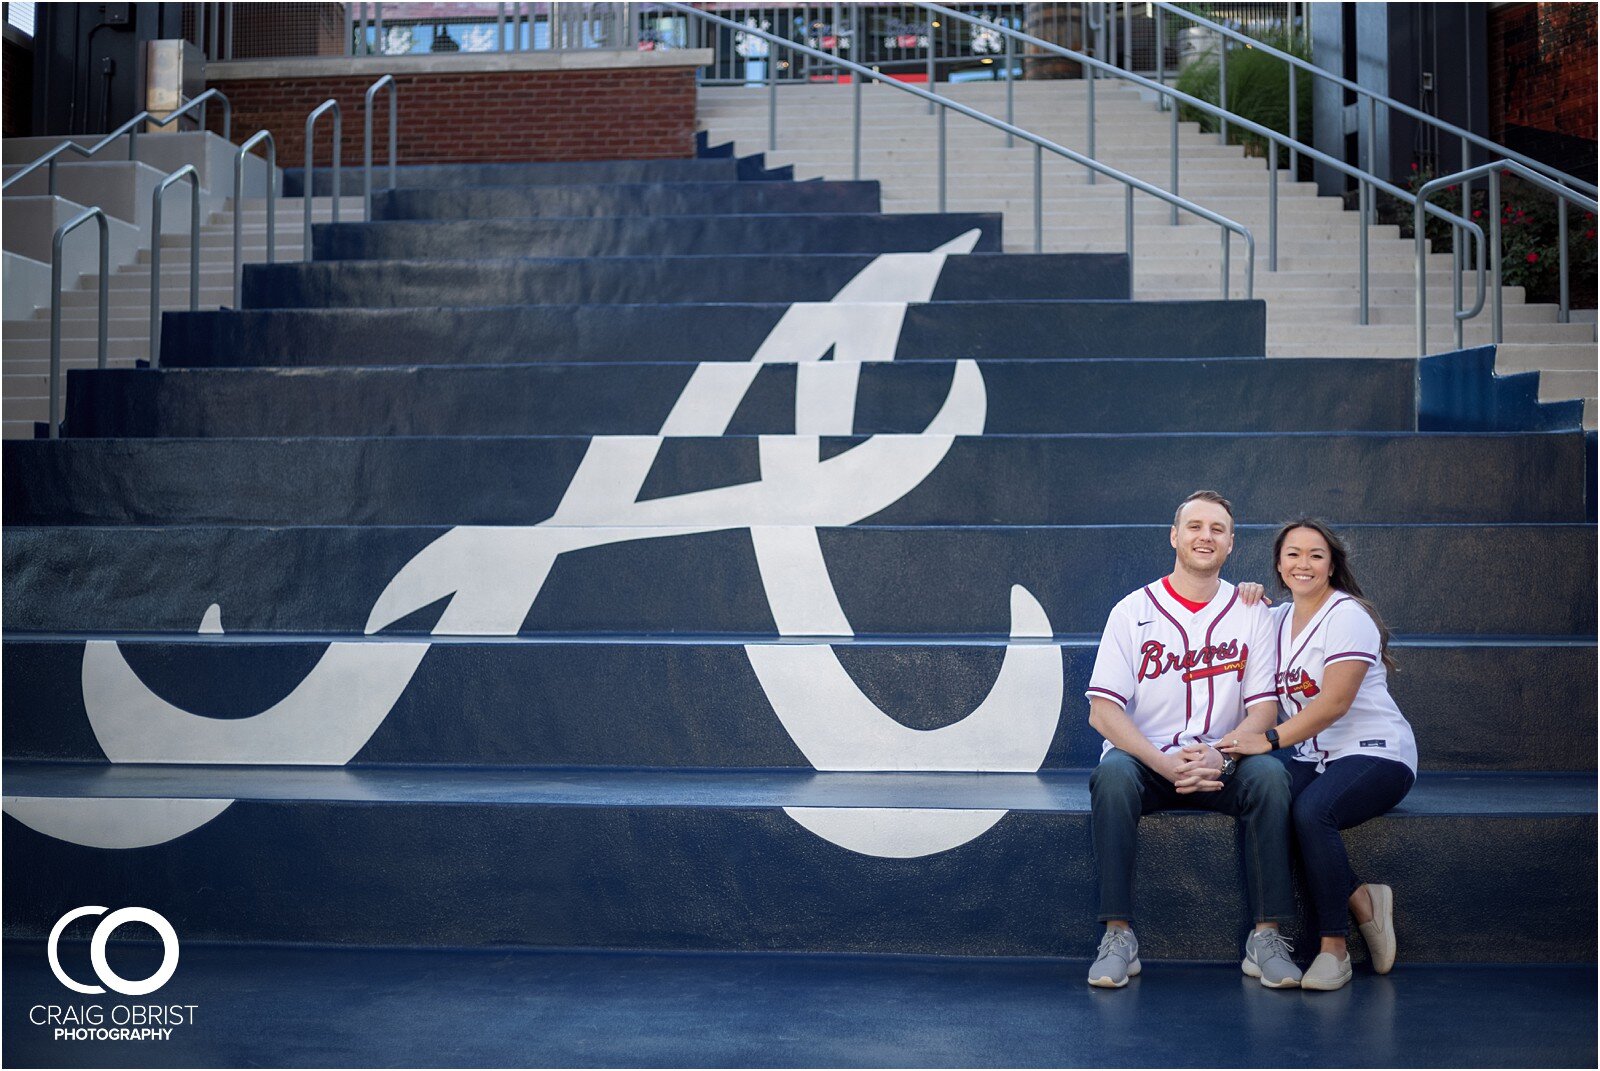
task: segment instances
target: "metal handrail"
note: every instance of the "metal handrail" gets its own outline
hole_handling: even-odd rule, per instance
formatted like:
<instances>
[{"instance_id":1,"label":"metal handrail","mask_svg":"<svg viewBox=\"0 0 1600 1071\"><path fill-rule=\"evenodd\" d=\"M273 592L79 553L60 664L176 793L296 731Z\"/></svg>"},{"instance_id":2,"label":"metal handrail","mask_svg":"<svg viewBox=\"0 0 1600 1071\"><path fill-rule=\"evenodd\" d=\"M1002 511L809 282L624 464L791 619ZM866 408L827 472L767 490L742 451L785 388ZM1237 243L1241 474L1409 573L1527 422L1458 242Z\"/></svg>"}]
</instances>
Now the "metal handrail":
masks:
<instances>
[{"instance_id":1,"label":"metal handrail","mask_svg":"<svg viewBox=\"0 0 1600 1071\"><path fill-rule=\"evenodd\" d=\"M1368 88L1293 55L1282 51L1224 25L1219 24L1163 0L1153 0L1153 6L1168 13L1181 16L1196 24L1248 45L1252 49L1285 61L1292 65L1358 94L1370 101L1381 102L1387 107L1498 155L1508 162L1518 163L1556 181L1596 196L1600 190L1567 173L1509 149L1494 142L1372 89ZM1290 109L1291 124L1295 121L1295 112Z\"/></svg>"},{"instance_id":2,"label":"metal handrail","mask_svg":"<svg viewBox=\"0 0 1600 1071\"><path fill-rule=\"evenodd\" d=\"M365 219L370 222L372 218L372 171L373 127L372 116L375 94L384 87L389 88L389 119L388 152L389 184L391 189L397 185L397 118L398 88L392 75L385 75L366 89L364 105L364 191Z\"/></svg>"},{"instance_id":3,"label":"metal handrail","mask_svg":"<svg viewBox=\"0 0 1600 1071\"><path fill-rule=\"evenodd\" d=\"M100 207L89 207L55 230L52 243L52 289L50 327L49 397L48 438L60 438L60 412L62 251L65 238L76 228L92 219L98 222L99 243L97 368L107 368L109 245L109 231L106 213Z\"/></svg>"},{"instance_id":4,"label":"metal handrail","mask_svg":"<svg viewBox=\"0 0 1600 1071\"><path fill-rule=\"evenodd\" d=\"M1418 189L1415 222L1417 299L1416 308L1419 356L1426 356L1426 308L1424 240L1422 210L1428 197L1438 189L1454 184L1464 183L1481 175L1488 175L1491 216L1490 254L1493 261L1494 288L1491 317L1493 338L1496 344L1503 342L1503 324L1502 315L1499 186L1501 173L1510 172L1555 195L1559 206L1559 239L1561 246L1561 300L1563 313L1567 312L1566 237L1566 206L1569 201L1594 212L1600 212L1600 204L1513 160L1501 160L1431 180ZM1470 311L1454 310L1457 349L1462 346L1461 321L1479 315L1484 302L1482 294L1484 269L1481 233L1478 270L1480 293L1476 306ZM1459 290L1459 270L1456 274Z\"/></svg>"},{"instance_id":5,"label":"metal handrail","mask_svg":"<svg viewBox=\"0 0 1600 1071\"><path fill-rule=\"evenodd\" d=\"M303 261L312 260L312 213L315 189L313 140L316 121L325 113L331 110L333 115L332 174L333 193L332 222L338 223L340 196L342 192L341 159L342 127L341 109L336 99L328 98L308 115L305 124L304 158L305 182L304 188Z\"/></svg>"},{"instance_id":6,"label":"metal handrail","mask_svg":"<svg viewBox=\"0 0 1600 1071\"><path fill-rule=\"evenodd\" d=\"M160 318L162 226L163 195L172 185L187 179L191 186L190 312L199 309L200 227L200 189L198 171L190 163L164 177L152 193L152 227L149 346L149 362L151 368L158 368L160 363Z\"/></svg>"},{"instance_id":7,"label":"metal handrail","mask_svg":"<svg viewBox=\"0 0 1600 1071\"><path fill-rule=\"evenodd\" d=\"M1239 234L1246 244L1246 298L1253 297L1255 241L1248 227L1133 176L953 100L900 81L862 65L672 0L665 0L658 6L758 37L801 54L838 66L858 76L872 79L936 105L939 123L939 211L945 210L946 143L944 136L945 116L952 110L1034 145L1035 251L1042 251L1042 153L1045 149L1123 184L1127 190L1125 205L1125 237L1131 285L1133 270L1133 230L1132 191L1138 190L1219 226L1222 230L1222 296L1227 299L1230 255L1229 232Z\"/></svg>"},{"instance_id":8,"label":"metal handrail","mask_svg":"<svg viewBox=\"0 0 1600 1071\"><path fill-rule=\"evenodd\" d=\"M41 166L49 165L48 192L53 197L56 192L56 159L70 151L86 158L93 157L123 135L128 134L128 161L137 161L137 126L148 121L164 127L196 107L204 108L205 103L212 98L221 100L224 109L223 139L231 141L231 105L226 96L216 89L209 89L163 119L157 119L149 111L142 111L86 150L70 139L62 142L0 183L0 189L8 188Z\"/></svg>"},{"instance_id":9,"label":"metal handrail","mask_svg":"<svg viewBox=\"0 0 1600 1071\"><path fill-rule=\"evenodd\" d=\"M242 304L242 256L243 170L246 156L255 145L264 141L267 147L267 203L266 264L275 263L275 204L277 188L277 174L275 140L269 130L262 129L242 143L235 155L233 193L233 302L235 309Z\"/></svg>"},{"instance_id":10,"label":"metal handrail","mask_svg":"<svg viewBox=\"0 0 1600 1071\"><path fill-rule=\"evenodd\" d=\"M1311 158L1357 179L1362 199L1359 257L1360 324L1367 325L1369 318L1369 271L1367 213L1370 186L1408 203L1416 204L1415 196L1370 172L1349 164L1240 115L1234 114L1186 93L1081 53L1004 25L933 3L918 3L925 10L1010 35L1039 50L1072 59L1092 69L1099 70L1217 117L1225 116L1236 125L1270 141L1275 146L1293 146ZM1277 271L1277 152L1274 148L1267 161L1269 222L1269 271ZM1171 108L1171 186L1175 194L1179 185L1178 108ZM1429 204L1425 211L1456 226L1474 227L1470 220ZM1093 130L1092 98L1089 126Z\"/></svg>"}]
</instances>

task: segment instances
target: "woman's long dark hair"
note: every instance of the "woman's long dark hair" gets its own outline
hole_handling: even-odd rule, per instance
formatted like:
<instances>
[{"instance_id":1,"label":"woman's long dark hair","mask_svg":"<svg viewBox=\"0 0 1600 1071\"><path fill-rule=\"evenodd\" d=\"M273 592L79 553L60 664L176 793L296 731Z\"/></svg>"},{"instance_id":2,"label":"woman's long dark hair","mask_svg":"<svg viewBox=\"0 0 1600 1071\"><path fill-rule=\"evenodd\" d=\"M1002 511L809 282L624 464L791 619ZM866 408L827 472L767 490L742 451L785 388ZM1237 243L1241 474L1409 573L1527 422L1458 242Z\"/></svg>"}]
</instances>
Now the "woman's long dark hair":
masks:
<instances>
[{"instance_id":1,"label":"woman's long dark hair","mask_svg":"<svg viewBox=\"0 0 1600 1071\"><path fill-rule=\"evenodd\" d=\"M1318 519L1306 517L1289 522L1279 529L1274 542L1272 560L1275 583L1280 590L1288 591L1279 571L1279 564L1282 548L1288 534L1295 529L1304 528L1314 531L1323 537L1329 547L1331 563L1330 576L1331 586L1353 597L1368 613L1377 627L1380 637L1380 654L1387 671L1394 672L1397 666L1389 651L1391 633L1374 607L1366 598L1350 567L1348 548L1342 539L1328 526Z\"/></svg>"}]
</instances>

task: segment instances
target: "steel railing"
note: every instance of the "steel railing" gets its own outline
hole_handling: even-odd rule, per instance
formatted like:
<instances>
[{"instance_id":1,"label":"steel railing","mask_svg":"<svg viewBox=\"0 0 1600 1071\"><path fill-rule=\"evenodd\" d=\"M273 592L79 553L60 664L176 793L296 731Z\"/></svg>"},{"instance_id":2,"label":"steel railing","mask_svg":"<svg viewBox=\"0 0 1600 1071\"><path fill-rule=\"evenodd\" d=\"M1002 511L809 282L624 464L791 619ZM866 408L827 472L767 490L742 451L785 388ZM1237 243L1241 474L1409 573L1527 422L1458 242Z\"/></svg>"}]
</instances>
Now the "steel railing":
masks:
<instances>
[{"instance_id":1,"label":"steel railing","mask_svg":"<svg viewBox=\"0 0 1600 1071\"><path fill-rule=\"evenodd\" d=\"M137 161L137 127L144 122L152 122L159 126L165 126L198 107L202 112L200 123L204 129L204 109L211 99L219 99L223 108L223 139L231 141L231 105L226 96L215 88L204 92L179 109L158 120L149 111L142 111L87 149L70 140L62 142L0 183L0 189L8 188L42 166L48 165L48 193L53 197L56 192L56 164L59 157L70 152L89 159L112 144L124 134L128 134L128 161Z\"/></svg>"},{"instance_id":2,"label":"steel railing","mask_svg":"<svg viewBox=\"0 0 1600 1071\"><path fill-rule=\"evenodd\" d=\"M939 210L944 211L946 195L947 151L944 122L952 110L1034 145L1034 249L1042 251L1042 155L1045 150L1120 182L1125 188L1124 235L1131 289L1134 253L1133 192L1138 190L1221 227L1222 297L1229 296L1230 232L1242 236L1246 247L1246 297L1253 296L1255 241L1248 228L1184 198L975 109L855 63L677 2L664 2L657 5L718 25L757 35L772 44L840 67L854 74L858 94L862 78L868 78L929 102L937 108L938 130L937 149L939 161L938 196ZM859 175L860 112L858 95L855 110L856 171Z\"/></svg>"},{"instance_id":3,"label":"steel railing","mask_svg":"<svg viewBox=\"0 0 1600 1071\"><path fill-rule=\"evenodd\" d=\"M1258 123L1163 84L1125 70L1091 56L994 23L990 23L936 3L922 3L922 8L959 20L982 23L1040 51L1076 61L1090 69L1129 82L1164 97L1175 105L1180 103L1216 117L1226 117L1238 127L1260 136L1275 145L1267 159L1267 171L1269 271L1277 271L1278 221L1278 147L1294 147L1308 157L1358 180L1364 208L1370 197L1369 190L1378 189L1415 206L1417 197L1372 173L1338 159ZM1367 214L1363 213L1359 233L1359 322L1364 325L1369 321L1370 292ZM1176 106L1170 109L1171 147L1170 181L1173 194L1179 189L1179 112ZM1424 207L1425 212L1471 232L1482 243L1483 231L1468 219L1431 204ZM1088 124L1091 135L1095 125L1094 98L1090 94ZM1176 226L1178 216L1174 210L1171 221Z\"/></svg>"},{"instance_id":4,"label":"steel railing","mask_svg":"<svg viewBox=\"0 0 1600 1071\"><path fill-rule=\"evenodd\" d=\"M151 369L160 367L160 346L162 219L163 199L166 189L185 179L190 183L190 236L189 311L199 310L200 245L200 190L198 173L194 165L188 163L164 177L152 193L151 233L152 237L150 276L149 361Z\"/></svg>"},{"instance_id":5,"label":"steel railing","mask_svg":"<svg viewBox=\"0 0 1600 1071\"><path fill-rule=\"evenodd\" d=\"M1562 309L1566 311L1569 298L1565 249L1567 242L1566 205L1575 203L1591 212L1600 212L1600 203L1573 190L1513 160L1501 160L1428 181L1418 191L1414 216L1416 252L1416 317L1419 357L1427 354L1425 238L1422 209L1434 191L1456 184L1464 184L1477 177L1487 176L1491 214L1490 252L1494 282L1491 309L1491 325L1494 343L1503 343L1501 217L1498 206L1500 182L1503 173L1514 173L1530 183L1555 195L1558 207L1559 239L1562 249L1559 284ZM1453 321L1457 349L1462 346L1462 322L1480 314L1484 303L1483 290L1484 265L1483 249L1480 243L1478 269L1479 297L1472 311L1460 309L1461 281L1459 257L1455 274Z\"/></svg>"},{"instance_id":6,"label":"steel railing","mask_svg":"<svg viewBox=\"0 0 1600 1071\"><path fill-rule=\"evenodd\" d=\"M235 153L233 183L233 257L232 274L234 307L239 308L242 302L242 276L243 268L242 245L243 195L243 174L246 157L254 146L264 142L266 146L267 178L266 219L266 264L275 263L275 205L277 190L277 174L275 140L269 130L262 129L242 143Z\"/></svg>"},{"instance_id":7,"label":"steel railing","mask_svg":"<svg viewBox=\"0 0 1600 1071\"><path fill-rule=\"evenodd\" d=\"M304 184L303 261L312 260L312 215L315 189L313 140L316 122L325 113L332 112L332 222L337 223L339 218L339 204L342 191L341 157L342 127L341 110L337 99L329 98L312 110L305 121Z\"/></svg>"},{"instance_id":8,"label":"steel railing","mask_svg":"<svg viewBox=\"0 0 1600 1071\"><path fill-rule=\"evenodd\" d=\"M91 220L97 221L99 237L97 368L107 368L108 346L108 323L109 231L106 213L100 207L89 207L56 229L53 237L51 269L52 277L49 358L48 419L48 437L55 440L60 434L61 325L62 315L61 297L63 268L62 250L65 239L75 229Z\"/></svg>"},{"instance_id":9,"label":"steel railing","mask_svg":"<svg viewBox=\"0 0 1600 1071\"><path fill-rule=\"evenodd\" d=\"M364 139L363 192L366 221L372 220L373 113L374 97L380 89L387 88L389 105L388 152L389 185L392 189L397 183L397 117L398 87L392 75L384 75L366 89L364 101Z\"/></svg>"}]
</instances>

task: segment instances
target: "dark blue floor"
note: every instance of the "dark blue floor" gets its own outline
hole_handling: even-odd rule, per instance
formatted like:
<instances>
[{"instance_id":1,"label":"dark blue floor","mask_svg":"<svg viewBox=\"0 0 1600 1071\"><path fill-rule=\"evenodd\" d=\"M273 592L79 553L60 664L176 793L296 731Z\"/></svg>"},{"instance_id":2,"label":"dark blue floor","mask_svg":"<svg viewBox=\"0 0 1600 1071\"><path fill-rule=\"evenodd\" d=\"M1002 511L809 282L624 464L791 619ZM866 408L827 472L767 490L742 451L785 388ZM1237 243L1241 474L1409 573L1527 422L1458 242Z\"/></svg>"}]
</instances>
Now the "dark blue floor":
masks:
<instances>
[{"instance_id":1,"label":"dark blue floor","mask_svg":"<svg viewBox=\"0 0 1600 1071\"><path fill-rule=\"evenodd\" d=\"M1335 994L1266 990L1229 965L1147 963L1145 974L1121 991L1094 990L1083 981L1087 961L770 955L666 955L521 951L498 953L194 945L184 948L175 978L146 998L76 997L52 979L40 942L6 942L3 1062L8 1066L1097 1066L1593 1066L1597 1060L1595 966L1423 966L1403 963L1385 979L1360 970L1351 985ZM194 1023L175 1028L169 1040L129 1043L59 1041L27 1019L34 1004L195 1004ZM88 969L84 949L66 946L61 957L69 972Z\"/></svg>"}]
</instances>

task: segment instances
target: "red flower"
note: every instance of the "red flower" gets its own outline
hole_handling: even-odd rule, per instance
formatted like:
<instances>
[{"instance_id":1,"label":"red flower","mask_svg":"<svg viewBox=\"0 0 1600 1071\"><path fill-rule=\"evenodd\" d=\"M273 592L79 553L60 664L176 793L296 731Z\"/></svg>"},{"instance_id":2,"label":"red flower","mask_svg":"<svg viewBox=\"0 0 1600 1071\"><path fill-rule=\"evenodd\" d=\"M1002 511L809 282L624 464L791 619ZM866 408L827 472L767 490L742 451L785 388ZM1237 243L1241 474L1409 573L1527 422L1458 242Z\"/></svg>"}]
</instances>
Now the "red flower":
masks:
<instances>
[{"instance_id":1,"label":"red flower","mask_svg":"<svg viewBox=\"0 0 1600 1071\"><path fill-rule=\"evenodd\" d=\"M1417 163L1413 162L1410 166L1410 169L1413 173L1418 172L1419 168Z\"/></svg>"},{"instance_id":2,"label":"red flower","mask_svg":"<svg viewBox=\"0 0 1600 1071\"><path fill-rule=\"evenodd\" d=\"M1539 255L1535 252L1529 252L1526 256L1526 262L1530 264L1537 263L1539 259Z\"/></svg>"},{"instance_id":3,"label":"red flower","mask_svg":"<svg viewBox=\"0 0 1600 1071\"><path fill-rule=\"evenodd\" d=\"M1596 232L1593 228L1584 231L1584 238L1591 240L1595 239Z\"/></svg>"},{"instance_id":4,"label":"red flower","mask_svg":"<svg viewBox=\"0 0 1600 1071\"><path fill-rule=\"evenodd\" d=\"M1474 209L1472 212L1472 218L1475 219L1481 218L1483 214L1482 210L1478 209Z\"/></svg>"}]
</instances>

